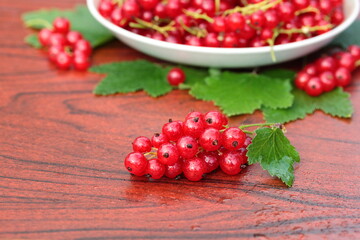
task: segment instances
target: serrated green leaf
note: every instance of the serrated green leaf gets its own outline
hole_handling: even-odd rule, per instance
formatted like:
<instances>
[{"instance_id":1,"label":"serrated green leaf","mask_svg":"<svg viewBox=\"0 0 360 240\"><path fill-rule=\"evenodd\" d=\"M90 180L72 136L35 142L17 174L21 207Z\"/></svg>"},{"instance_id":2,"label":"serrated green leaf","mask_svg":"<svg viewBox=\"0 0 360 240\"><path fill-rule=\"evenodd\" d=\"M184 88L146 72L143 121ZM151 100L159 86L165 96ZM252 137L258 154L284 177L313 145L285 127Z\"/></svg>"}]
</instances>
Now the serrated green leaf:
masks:
<instances>
[{"instance_id":1,"label":"serrated green leaf","mask_svg":"<svg viewBox=\"0 0 360 240\"><path fill-rule=\"evenodd\" d=\"M103 44L113 39L113 36L110 32L94 19L85 5L79 5L74 9L70 10L48 9L44 9L36 11L28 12L22 15L22 18L26 26L36 29L41 29L52 23L56 17L65 17L69 19L71 23L71 29L81 32L83 34L84 38L88 40L94 48Z\"/></svg>"},{"instance_id":2,"label":"serrated green leaf","mask_svg":"<svg viewBox=\"0 0 360 240\"><path fill-rule=\"evenodd\" d=\"M249 164L260 163L263 169L268 171L271 176L275 176L281 179L287 186L292 187L294 180L294 169L293 164L300 161L300 157L294 146L292 146L287 138L286 138L281 129L277 128L260 128L255 131L256 135L253 139L251 144L249 145L247 155Z\"/></svg>"},{"instance_id":3,"label":"serrated green leaf","mask_svg":"<svg viewBox=\"0 0 360 240\"><path fill-rule=\"evenodd\" d=\"M150 96L155 97L163 95L172 89L166 79L166 75L169 69L167 68L163 68L156 64L143 60L136 60L138 61L119 62L92 67L90 71L94 72L108 74L95 88L94 93L100 95L106 95L118 93L127 93L142 90L146 91Z\"/></svg>"},{"instance_id":4,"label":"serrated green leaf","mask_svg":"<svg viewBox=\"0 0 360 240\"><path fill-rule=\"evenodd\" d=\"M179 85L179 88L182 89L189 89L197 83L200 82L204 82L205 78L209 75L208 69L202 68L192 68L183 66L179 67L183 70L186 76L186 79L184 83Z\"/></svg>"},{"instance_id":5,"label":"serrated green leaf","mask_svg":"<svg viewBox=\"0 0 360 240\"><path fill-rule=\"evenodd\" d=\"M356 45L360 45L360 34L358 34L360 31L360 20L357 20L347 29L343 32L330 43L330 45L335 45L340 46L344 48L346 48L350 45L354 44Z\"/></svg>"},{"instance_id":6,"label":"serrated green leaf","mask_svg":"<svg viewBox=\"0 0 360 240\"><path fill-rule=\"evenodd\" d=\"M25 37L25 42L31 46L38 49L42 48L42 46L40 42L39 41L38 36L34 34L31 34Z\"/></svg>"},{"instance_id":7,"label":"serrated green leaf","mask_svg":"<svg viewBox=\"0 0 360 240\"><path fill-rule=\"evenodd\" d=\"M285 108L292 105L293 95L290 93L291 89L291 84L287 81L272 78L262 75L242 73L223 72L219 75L211 76L206 79L206 83L196 83L191 89L189 93L198 99L212 101L223 110L224 113L230 116L240 114L251 113L262 106L266 106L272 108Z\"/></svg>"},{"instance_id":8,"label":"serrated green leaf","mask_svg":"<svg viewBox=\"0 0 360 240\"><path fill-rule=\"evenodd\" d=\"M293 121L298 119L302 119L308 114L310 114L317 110L321 110L326 113L334 116L346 118L350 118L353 113L353 107L348 93L344 92L342 88L338 88L330 92L325 93L320 96L316 97L312 97L308 95L303 91L296 89L293 90L294 98L294 102L292 106L288 108L284 109L273 109L265 107L262 109L264 114L264 118L269 122L279 122L283 123Z\"/></svg>"}]
</instances>

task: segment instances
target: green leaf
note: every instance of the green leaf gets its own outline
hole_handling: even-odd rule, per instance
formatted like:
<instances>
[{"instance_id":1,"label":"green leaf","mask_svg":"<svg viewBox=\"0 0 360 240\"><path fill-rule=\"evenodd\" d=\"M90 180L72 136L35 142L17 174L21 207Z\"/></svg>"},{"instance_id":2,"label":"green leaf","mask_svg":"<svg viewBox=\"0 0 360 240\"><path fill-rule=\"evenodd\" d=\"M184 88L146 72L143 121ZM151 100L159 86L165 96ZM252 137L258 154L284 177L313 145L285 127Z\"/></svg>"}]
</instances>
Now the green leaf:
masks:
<instances>
[{"instance_id":1,"label":"green leaf","mask_svg":"<svg viewBox=\"0 0 360 240\"><path fill-rule=\"evenodd\" d=\"M173 88L167 83L166 76L169 69L167 68L163 68L156 64L143 60L138 60L137 61L117 62L93 67L89 70L93 72L108 74L95 88L94 93L100 95L106 95L118 93L127 93L142 90L146 91L151 97L157 97L165 94Z\"/></svg>"},{"instance_id":2,"label":"green leaf","mask_svg":"<svg viewBox=\"0 0 360 240\"><path fill-rule=\"evenodd\" d=\"M204 82L205 78L210 75L208 69L200 68L192 68L183 66L179 67L183 70L186 76L186 79L184 83L179 86L180 89L189 89L197 83L200 82Z\"/></svg>"},{"instance_id":3,"label":"green leaf","mask_svg":"<svg viewBox=\"0 0 360 240\"><path fill-rule=\"evenodd\" d=\"M265 75L271 78L275 78L282 79L288 81L293 81L295 78L296 72L291 70L285 69L271 69L261 72L261 74Z\"/></svg>"},{"instance_id":4,"label":"green leaf","mask_svg":"<svg viewBox=\"0 0 360 240\"><path fill-rule=\"evenodd\" d=\"M48 26L49 24L51 25L53 21L56 17L65 17L69 19L71 23L71 29L78 31L82 33L85 39L89 40L93 47L99 46L113 39L113 35L105 28L92 17L89 11L85 5L79 5L74 9L70 10L48 9L44 9L36 11L28 12L22 15L22 18L26 26L36 29L41 29Z\"/></svg>"},{"instance_id":5,"label":"green leaf","mask_svg":"<svg viewBox=\"0 0 360 240\"><path fill-rule=\"evenodd\" d=\"M197 83L191 88L190 92L195 98L205 100L212 101L223 110L224 113L230 116L234 115L251 113L263 106L274 108L285 108L292 105L293 97L290 92L292 88L290 82L275 78L270 78L264 75L241 73L223 72L220 74L213 74L207 78L206 77L205 83Z\"/></svg>"},{"instance_id":6,"label":"green leaf","mask_svg":"<svg viewBox=\"0 0 360 240\"><path fill-rule=\"evenodd\" d=\"M357 20L347 29L343 32L329 44L332 45L336 45L346 48L350 45L354 44L356 45L360 45L360 34L358 34L360 31L360 20Z\"/></svg>"},{"instance_id":7,"label":"green leaf","mask_svg":"<svg viewBox=\"0 0 360 240\"><path fill-rule=\"evenodd\" d=\"M42 48L42 47L41 43L40 43L37 35L35 34L31 34L25 37L25 42L31 46L38 49Z\"/></svg>"},{"instance_id":8,"label":"green leaf","mask_svg":"<svg viewBox=\"0 0 360 240\"><path fill-rule=\"evenodd\" d=\"M298 119L302 119L308 114L310 114L317 110L321 110L326 113L334 116L346 118L350 118L353 113L353 107L348 93L344 92L342 88L338 88L330 92L325 93L320 96L316 97L312 97L308 95L303 91L296 89L293 91L294 97L294 102L292 106L288 108L284 109L273 109L266 107L262 108L266 121L271 122L279 122L283 123L293 121Z\"/></svg>"},{"instance_id":9,"label":"green leaf","mask_svg":"<svg viewBox=\"0 0 360 240\"><path fill-rule=\"evenodd\" d=\"M293 147L283 133L281 129L277 128L260 128L255 131L256 135L253 139L251 144L249 145L247 155L249 164L260 163L263 169L268 171L271 176L276 176L282 180L287 186L291 187L294 181L294 169L293 164L300 161L300 157L294 146Z\"/></svg>"}]
</instances>

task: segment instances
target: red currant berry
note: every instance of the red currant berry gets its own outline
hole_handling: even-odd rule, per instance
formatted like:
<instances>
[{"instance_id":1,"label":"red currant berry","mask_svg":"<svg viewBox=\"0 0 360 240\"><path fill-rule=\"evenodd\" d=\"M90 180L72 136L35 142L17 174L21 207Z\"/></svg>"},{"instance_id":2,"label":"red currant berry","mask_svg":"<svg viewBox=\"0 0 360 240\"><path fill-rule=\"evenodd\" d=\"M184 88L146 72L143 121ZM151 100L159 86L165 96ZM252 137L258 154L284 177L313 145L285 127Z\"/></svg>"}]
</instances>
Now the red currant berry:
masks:
<instances>
[{"instance_id":1,"label":"red currant berry","mask_svg":"<svg viewBox=\"0 0 360 240\"><path fill-rule=\"evenodd\" d=\"M165 165L161 163L158 159L152 159L148 161L148 165L146 170L146 174L149 174L151 178L155 179L159 179L164 176L166 169Z\"/></svg>"},{"instance_id":2,"label":"red currant berry","mask_svg":"<svg viewBox=\"0 0 360 240\"><path fill-rule=\"evenodd\" d=\"M248 163L248 157L246 155L248 150L244 147L240 148L239 150L235 150L239 152L241 156L243 156L242 160L241 165L244 165Z\"/></svg>"},{"instance_id":3,"label":"red currant berry","mask_svg":"<svg viewBox=\"0 0 360 240\"><path fill-rule=\"evenodd\" d=\"M242 14L238 13L234 13L227 16L226 20L227 24L227 27L229 30L234 32L239 31L243 28L245 24L245 20Z\"/></svg>"},{"instance_id":4,"label":"red currant berry","mask_svg":"<svg viewBox=\"0 0 360 240\"><path fill-rule=\"evenodd\" d=\"M170 85L177 86L182 83L184 83L186 77L184 71L180 68L173 68L168 72L167 77L167 79Z\"/></svg>"},{"instance_id":5,"label":"red currant berry","mask_svg":"<svg viewBox=\"0 0 360 240\"><path fill-rule=\"evenodd\" d=\"M177 142L177 146L176 144L179 153L182 158L188 159L193 157L197 154L198 150L198 144L195 138L194 138L190 136L182 136Z\"/></svg>"},{"instance_id":6,"label":"red currant berry","mask_svg":"<svg viewBox=\"0 0 360 240\"><path fill-rule=\"evenodd\" d=\"M60 46L56 46L56 45L54 46L50 46L49 50L48 51L48 57L50 61L55 63L58 55L62 52L64 51L64 47Z\"/></svg>"},{"instance_id":7,"label":"red currant berry","mask_svg":"<svg viewBox=\"0 0 360 240\"><path fill-rule=\"evenodd\" d=\"M250 20L251 24L255 27L260 28L264 25L265 21L264 12L260 10L256 12L251 15Z\"/></svg>"},{"instance_id":8,"label":"red currant berry","mask_svg":"<svg viewBox=\"0 0 360 240\"><path fill-rule=\"evenodd\" d=\"M337 63L338 61L339 66L346 68L351 72L352 71L355 69L355 61L356 61L354 57L351 53L345 52L344 52L339 56L341 57L337 58Z\"/></svg>"},{"instance_id":9,"label":"red currant berry","mask_svg":"<svg viewBox=\"0 0 360 240\"><path fill-rule=\"evenodd\" d=\"M207 112L204 116L205 122L205 127L207 128L211 127L219 130L223 129L224 125L228 124L224 122L225 118L226 118L222 113L215 111L209 111L211 112Z\"/></svg>"},{"instance_id":10,"label":"red currant berry","mask_svg":"<svg viewBox=\"0 0 360 240\"><path fill-rule=\"evenodd\" d=\"M156 148L159 148L162 144L166 143L170 142L169 141L165 134L161 133L155 133L153 137L152 136L151 141L152 145Z\"/></svg>"},{"instance_id":11,"label":"red currant berry","mask_svg":"<svg viewBox=\"0 0 360 240\"><path fill-rule=\"evenodd\" d=\"M230 152L226 152L219 157L219 163L221 170L225 173L229 175L235 175L239 173L242 170L241 165L245 162L247 162L244 160L244 156L241 155L239 151L228 151Z\"/></svg>"},{"instance_id":12,"label":"red currant berry","mask_svg":"<svg viewBox=\"0 0 360 240\"><path fill-rule=\"evenodd\" d=\"M297 10L303 9L309 6L310 2L310 0L294 0L292 1L294 5Z\"/></svg>"},{"instance_id":13,"label":"red currant berry","mask_svg":"<svg viewBox=\"0 0 360 240\"><path fill-rule=\"evenodd\" d=\"M199 144L207 151L214 151L218 150L221 146L221 142L222 136L219 130L214 128L208 128L200 135L199 140Z\"/></svg>"},{"instance_id":14,"label":"red currant berry","mask_svg":"<svg viewBox=\"0 0 360 240\"><path fill-rule=\"evenodd\" d=\"M330 71L332 71L337 68L337 64L338 65L336 61L333 57L327 56L328 57L323 57L317 60L316 62L316 66L319 72Z\"/></svg>"},{"instance_id":15,"label":"red currant berry","mask_svg":"<svg viewBox=\"0 0 360 240\"><path fill-rule=\"evenodd\" d=\"M349 85L351 81L351 73L347 68L341 67L335 71L335 77L337 85L337 86L344 87Z\"/></svg>"},{"instance_id":16,"label":"red currant berry","mask_svg":"<svg viewBox=\"0 0 360 240\"><path fill-rule=\"evenodd\" d=\"M126 169L131 173L137 176L143 176L145 173L147 168L148 162L146 158L145 158L143 154L136 152L134 152L127 155L124 162Z\"/></svg>"},{"instance_id":17,"label":"red currant berry","mask_svg":"<svg viewBox=\"0 0 360 240\"><path fill-rule=\"evenodd\" d=\"M74 55L73 60L74 68L79 71L83 71L87 70L90 66L90 61L89 57L80 52L75 52Z\"/></svg>"},{"instance_id":18,"label":"red currant berry","mask_svg":"<svg viewBox=\"0 0 360 240\"><path fill-rule=\"evenodd\" d=\"M248 136L247 136L244 143L243 147L246 149L252 142L252 138Z\"/></svg>"},{"instance_id":19,"label":"red currant berry","mask_svg":"<svg viewBox=\"0 0 360 240\"><path fill-rule=\"evenodd\" d=\"M159 0L138 0L139 3L143 9L148 10L153 10L156 6L158 4Z\"/></svg>"},{"instance_id":20,"label":"red currant berry","mask_svg":"<svg viewBox=\"0 0 360 240\"><path fill-rule=\"evenodd\" d=\"M171 141L177 141L183 134L182 126L179 122L175 121L171 121L171 122L164 124L162 129L162 133Z\"/></svg>"},{"instance_id":21,"label":"red currant berry","mask_svg":"<svg viewBox=\"0 0 360 240\"><path fill-rule=\"evenodd\" d=\"M240 129L235 127L230 127L225 130L222 135L222 143L225 148L229 150L236 150L242 147L244 143L246 138L246 134Z\"/></svg>"},{"instance_id":22,"label":"red currant berry","mask_svg":"<svg viewBox=\"0 0 360 240\"><path fill-rule=\"evenodd\" d=\"M132 145L134 152L138 152L143 153L152 151L151 150L152 146L151 142L149 138L143 136L139 136L133 141Z\"/></svg>"},{"instance_id":23,"label":"red currant berry","mask_svg":"<svg viewBox=\"0 0 360 240\"><path fill-rule=\"evenodd\" d=\"M70 23L68 19L62 17L58 17L53 21L53 25L54 31L55 32L59 33L64 34L68 33L70 29Z\"/></svg>"},{"instance_id":24,"label":"red currant berry","mask_svg":"<svg viewBox=\"0 0 360 240\"><path fill-rule=\"evenodd\" d=\"M122 9L118 7L112 11L110 18L112 23L113 22L116 25L122 27L122 28L126 27L128 23L128 18L127 20L124 16L123 18Z\"/></svg>"},{"instance_id":25,"label":"red currant berry","mask_svg":"<svg viewBox=\"0 0 360 240\"><path fill-rule=\"evenodd\" d=\"M240 33L241 38L248 40L252 38L256 35L256 33L255 29L247 24L245 24L243 28L240 32L239 35Z\"/></svg>"},{"instance_id":26,"label":"red currant berry","mask_svg":"<svg viewBox=\"0 0 360 240\"><path fill-rule=\"evenodd\" d=\"M122 16L127 19L130 19L135 18L140 16L140 8L138 4L135 0L130 0L132 1L127 0L129 1L125 1L122 6Z\"/></svg>"},{"instance_id":27,"label":"red currant berry","mask_svg":"<svg viewBox=\"0 0 360 240\"><path fill-rule=\"evenodd\" d=\"M348 50L349 53L354 57L356 61L360 60L360 46L354 45L350 45L347 50Z\"/></svg>"},{"instance_id":28,"label":"red currant berry","mask_svg":"<svg viewBox=\"0 0 360 240\"><path fill-rule=\"evenodd\" d=\"M154 12L155 16L156 16L161 19L166 18L167 16L166 9L166 5L164 3L160 2L156 5Z\"/></svg>"},{"instance_id":29,"label":"red currant berry","mask_svg":"<svg viewBox=\"0 0 360 240\"><path fill-rule=\"evenodd\" d=\"M281 21L286 22L290 21L294 18L295 14L295 7L292 2L282 2L282 3L278 5L279 16L281 20Z\"/></svg>"},{"instance_id":30,"label":"red currant berry","mask_svg":"<svg viewBox=\"0 0 360 240\"><path fill-rule=\"evenodd\" d=\"M50 37L53 33L52 30L45 28L40 31L38 36L39 40L42 45L43 46L47 46L49 45Z\"/></svg>"},{"instance_id":31,"label":"red currant berry","mask_svg":"<svg viewBox=\"0 0 360 240\"><path fill-rule=\"evenodd\" d=\"M49 45L50 46L59 46L64 47L67 43L66 39L64 35L59 33L53 33L49 38L48 46Z\"/></svg>"},{"instance_id":32,"label":"red currant berry","mask_svg":"<svg viewBox=\"0 0 360 240\"><path fill-rule=\"evenodd\" d=\"M264 13L265 22L264 26L271 29L275 28L279 23L280 22L279 17L277 13L274 9L270 9Z\"/></svg>"},{"instance_id":33,"label":"red currant berry","mask_svg":"<svg viewBox=\"0 0 360 240\"><path fill-rule=\"evenodd\" d=\"M161 163L167 165L172 165L176 163L179 159L179 153L175 145L174 145L170 143L166 143L162 145L161 145L158 150L157 153L158 158Z\"/></svg>"},{"instance_id":34,"label":"red currant berry","mask_svg":"<svg viewBox=\"0 0 360 240\"><path fill-rule=\"evenodd\" d=\"M56 65L58 69L64 70L68 70L71 66L73 62L72 59L72 58L68 53L64 52L60 52L57 56L55 62Z\"/></svg>"},{"instance_id":35,"label":"red currant berry","mask_svg":"<svg viewBox=\"0 0 360 240\"><path fill-rule=\"evenodd\" d=\"M195 46L203 46L203 44L202 39L196 36L191 35L191 36L186 37L185 41L186 45Z\"/></svg>"},{"instance_id":36,"label":"red currant berry","mask_svg":"<svg viewBox=\"0 0 360 240\"><path fill-rule=\"evenodd\" d=\"M209 173L215 170L219 167L219 157L217 153L215 152L201 152L203 153L199 153L198 156L200 159L204 160L204 161L206 165L206 169L205 173Z\"/></svg>"},{"instance_id":37,"label":"red currant berry","mask_svg":"<svg viewBox=\"0 0 360 240\"><path fill-rule=\"evenodd\" d=\"M213 0L203 0L202 5L201 3L201 8L199 9L203 10L201 11L211 17L213 17L215 14L215 4Z\"/></svg>"},{"instance_id":38,"label":"red currant berry","mask_svg":"<svg viewBox=\"0 0 360 240\"><path fill-rule=\"evenodd\" d=\"M211 32L207 34L204 39L204 45L207 47L220 47L220 41L218 39L218 35L215 33Z\"/></svg>"},{"instance_id":39,"label":"red currant berry","mask_svg":"<svg viewBox=\"0 0 360 240\"><path fill-rule=\"evenodd\" d=\"M305 87L305 90L308 95L313 96L318 96L323 93L323 88L320 80L319 77L311 77Z\"/></svg>"},{"instance_id":40,"label":"red currant berry","mask_svg":"<svg viewBox=\"0 0 360 240\"><path fill-rule=\"evenodd\" d=\"M318 1L319 5L319 9L321 12L322 13L326 15L330 13L332 9L332 5L330 0L320 0L322 1Z\"/></svg>"},{"instance_id":41,"label":"red currant berry","mask_svg":"<svg viewBox=\"0 0 360 240\"><path fill-rule=\"evenodd\" d=\"M74 50L75 51L83 52L85 56L90 56L91 52L92 52L92 48L90 42L84 39L81 39L79 40L75 43Z\"/></svg>"},{"instance_id":42,"label":"red currant berry","mask_svg":"<svg viewBox=\"0 0 360 240\"><path fill-rule=\"evenodd\" d=\"M212 22L211 27L213 31L218 33L221 32L225 32L226 30L226 23L225 18L221 16L218 16L213 18L213 24Z\"/></svg>"},{"instance_id":43,"label":"red currant berry","mask_svg":"<svg viewBox=\"0 0 360 240\"><path fill-rule=\"evenodd\" d=\"M175 178L180 175L183 172L182 167L183 169L183 164L181 160L179 160L179 161L172 165L165 165L166 169L165 174L166 177L171 178Z\"/></svg>"},{"instance_id":44,"label":"red currant berry","mask_svg":"<svg viewBox=\"0 0 360 240\"><path fill-rule=\"evenodd\" d=\"M205 128L205 124L202 116L200 119L199 117L195 117L193 118L189 118L185 120L183 127L183 131L185 135L187 135L197 138L201 135Z\"/></svg>"},{"instance_id":45,"label":"red currant berry","mask_svg":"<svg viewBox=\"0 0 360 240\"><path fill-rule=\"evenodd\" d=\"M308 65L304 67L303 71L310 75L310 76L314 76L318 74L318 70L316 65L314 64L308 64Z\"/></svg>"},{"instance_id":46,"label":"red currant berry","mask_svg":"<svg viewBox=\"0 0 360 240\"><path fill-rule=\"evenodd\" d=\"M238 47L238 39L235 33L233 32L227 32L229 33L225 33L224 38L222 43L222 47L227 48L233 48Z\"/></svg>"},{"instance_id":47,"label":"red currant berry","mask_svg":"<svg viewBox=\"0 0 360 240\"><path fill-rule=\"evenodd\" d=\"M183 172L186 178L191 181L197 181L201 180L202 177L205 172L206 172L207 168L206 164L205 164L204 160L194 157L196 158L186 159L183 165Z\"/></svg>"},{"instance_id":48,"label":"red currant berry","mask_svg":"<svg viewBox=\"0 0 360 240\"><path fill-rule=\"evenodd\" d=\"M326 71L322 73L321 73L319 77L320 81L324 91L326 92L330 91L334 89L336 85L336 81L334 75L331 71Z\"/></svg>"},{"instance_id":49,"label":"red currant berry","mask_svg":"<svg viewBox=\"0 0 360 240\"><path fill-rule=\"evenodd\" d=\"M112 12L115 6L111 0L102 0L99 4L98 8L99 12L102 16L106 18L110 18Z\"/></svg>"},{"instance_id":50,"label":"red currant berry","mask_svg":"<svg viewBox=\"0 0 360 240\"><path fill-rule=\"evenodd\" d=\"M295 83L296 87L300 89L305 89L305 87L307 84L307 83L311 77L311 75L310 75L304 71L299 72L296 76L295 81Z\"/></svg>"},{"instance_id":51,"label":"red currant berry","mask_svg":"<svg viewBox=\"0 0 360 240\"><path fill-rule=\"evenodd\" d=\"M335 8L331 15L331 23L335 24L336 25L337 25L341 24L344 20L344 14L342 8Z\"/></svg>"},{"instance_id":52,"label":"red currant berry","mask_svg":"<svg viewBox=\"0 0 360 240\"><path fill-rule=\"evenodd\" d=\"M182 13L182 9L179 0L169 0L167 4L166 5L166 12L167 16L171 18L175 18L177 16Z\"/></svg>"},{"instance_id":53,"label":"red currant berry","mask_svg":"<svg viewBox=\"0 0 360 240\"><path fill-rule=\"evenodd\" d=\"M71 31L67 33L66 38L67 42L70 46L74 46L79 40L83 38L82 34L76 31Z\"/></svg>"}]
</instances>

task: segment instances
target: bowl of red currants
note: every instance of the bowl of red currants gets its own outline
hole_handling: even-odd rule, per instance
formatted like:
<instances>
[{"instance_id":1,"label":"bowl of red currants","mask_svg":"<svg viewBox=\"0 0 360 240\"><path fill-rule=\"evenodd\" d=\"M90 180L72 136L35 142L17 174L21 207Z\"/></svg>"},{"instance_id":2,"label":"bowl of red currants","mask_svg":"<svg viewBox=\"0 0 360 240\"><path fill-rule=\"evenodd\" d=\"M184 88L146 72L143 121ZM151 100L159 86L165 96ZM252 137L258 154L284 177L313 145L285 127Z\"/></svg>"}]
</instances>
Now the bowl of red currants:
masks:
<instances>
[{"instance_id":1,"label":"bowl of red currants","mask_svg":"<svg viewBox=\"0 0 360 240\"><path fill-rule=\"evenodd\" d=\"M291 60L308 54L324 46L353 23L359 15L359 0L213 0L87 0L88 8L95 19L108 29L121 41L131 47L146 54L163 60L181 64L206 67L235 68L255 67L275 64Z\"/></svg>"}]
</instances>

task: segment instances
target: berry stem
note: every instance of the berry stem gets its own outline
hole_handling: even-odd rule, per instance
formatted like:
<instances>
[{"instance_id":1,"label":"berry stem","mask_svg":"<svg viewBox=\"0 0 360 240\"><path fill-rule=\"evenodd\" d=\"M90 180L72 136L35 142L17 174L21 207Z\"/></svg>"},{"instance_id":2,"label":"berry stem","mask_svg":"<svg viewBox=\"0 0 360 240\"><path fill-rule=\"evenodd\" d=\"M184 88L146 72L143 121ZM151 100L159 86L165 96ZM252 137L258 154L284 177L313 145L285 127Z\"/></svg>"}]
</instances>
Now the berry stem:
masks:
<instances>
[{"instance_id":1,"label":"berry stem","mask_svg":"<svg viewBox=\"0 0 360 240\"><path fill-rule=\"evenodd\" d=\"M164 35L164 36L168 36L168 33L166 32L173 30L175 22L173 21L170 22L170 23L165 26L161 27L155 24L142 20L138 18L135 18L135 21L139 24L146 28L152 29Z\"/></svg>"},{"instance_id":2,"label":"berry stem","mask_svg":"<svg viewBox=\"0 0 360 240\"><path fill-rule=\"evenodd\" d=\"M35 28L41 27L42 28L52 29L53 27L51 23L43 19L32 19L25 22L26 27Z\"/></svg>"},{"instance_id":3,"label":"berry stem","mask_svg":"<svg viewBox=\"0 0 360 240\"><path fill-rule=\"evenodd\" d=\"M298 33L308 34L312 32L324 30L327 30L332 28L335 26L332 24L326 24L328 25L318 26L312 26L314 27L305 26L301 28L285 29L281 29L280 28L279 33L291 35L291 34Z\"/></svg>"},{"instance_id":4,"label":"berry stem","mask_svg":"<svg viewBox=\"0 0 360 240\"><path fill-rule=\"evenodd\" d=\"M183 11L186 15L191 17L195 19L202 19L210 23L213 23L214 21L214 19L213 19L206 14L204 12L203 14L196 12L191 11L184 9Z\"/></svg>"},{"instance_id":5,"label":"berry stem","mask_svg":"<svg viewBox=\"0 0 360 240\"><path fill-rule=\"evenodd\" d=\"M220 10L220 0L215 0L215 13L218 13Z\"/></svg>"},{"instance_id":6,"label":"berry stem","mask_svg":"<svg viewBox=\"0 0 360 240\"><path fill-rule=\"evenodd\" d=\"M197 28L193 28L189 27L182 23L184 22L180 21L180 23L182 27L184 30L192 35L196 36L200 38L202 38L206 36L207 35L207 31L204 29Z\"/></svg>"},{"instance_id":7,"label":"berry stem","mask_svg":"<svg viewBox=\"0 0 360 240\"><path fill-rule=\"evenodd\" d=\"M244 133L253 135L255 133L253 131L243 130L242 130Z\"/></svg>"},{"instance_id":8,"label":"berry stem","mask_svg":"<svg viewBox=\"0 0 360 240\"><path fill-rule=\"evenodd\" d=\"M242 125L238 127L242 130L246 128L253 127L257 127L268 126L270 127L278 125L278 123L255 123L257 124L252 124Z\"/></svg>"},{"instance_id":9,"label":"berry stem","mask_svg":"<svg viewBox=\"0 0 360 240\"><path fill-rule=\"evenodd\" d=\"M296 16L306 13L310 12L317 13L317 14L320 13L319 9L316 8L312 6L309 6L309 7L302 9L299 10L295 12L295 14Z\"/></svg>"},{"instance_id":10,"label":"berry stem","mask_svg":"<svg viewBox=\"0 0 360 240\"><path fill-rule=\"evenodd\" d=\"M248 4L248 5L244 7L240 7L238 6L232 9L226 10L223 14L224 16L232 14L237 12L241 13L245 15L250 15L259 10L266 11L266 10L275 6L284 0L277 0L273 1L269 0L265 0L255 4Z\"/></svg>"}]
</instances>

